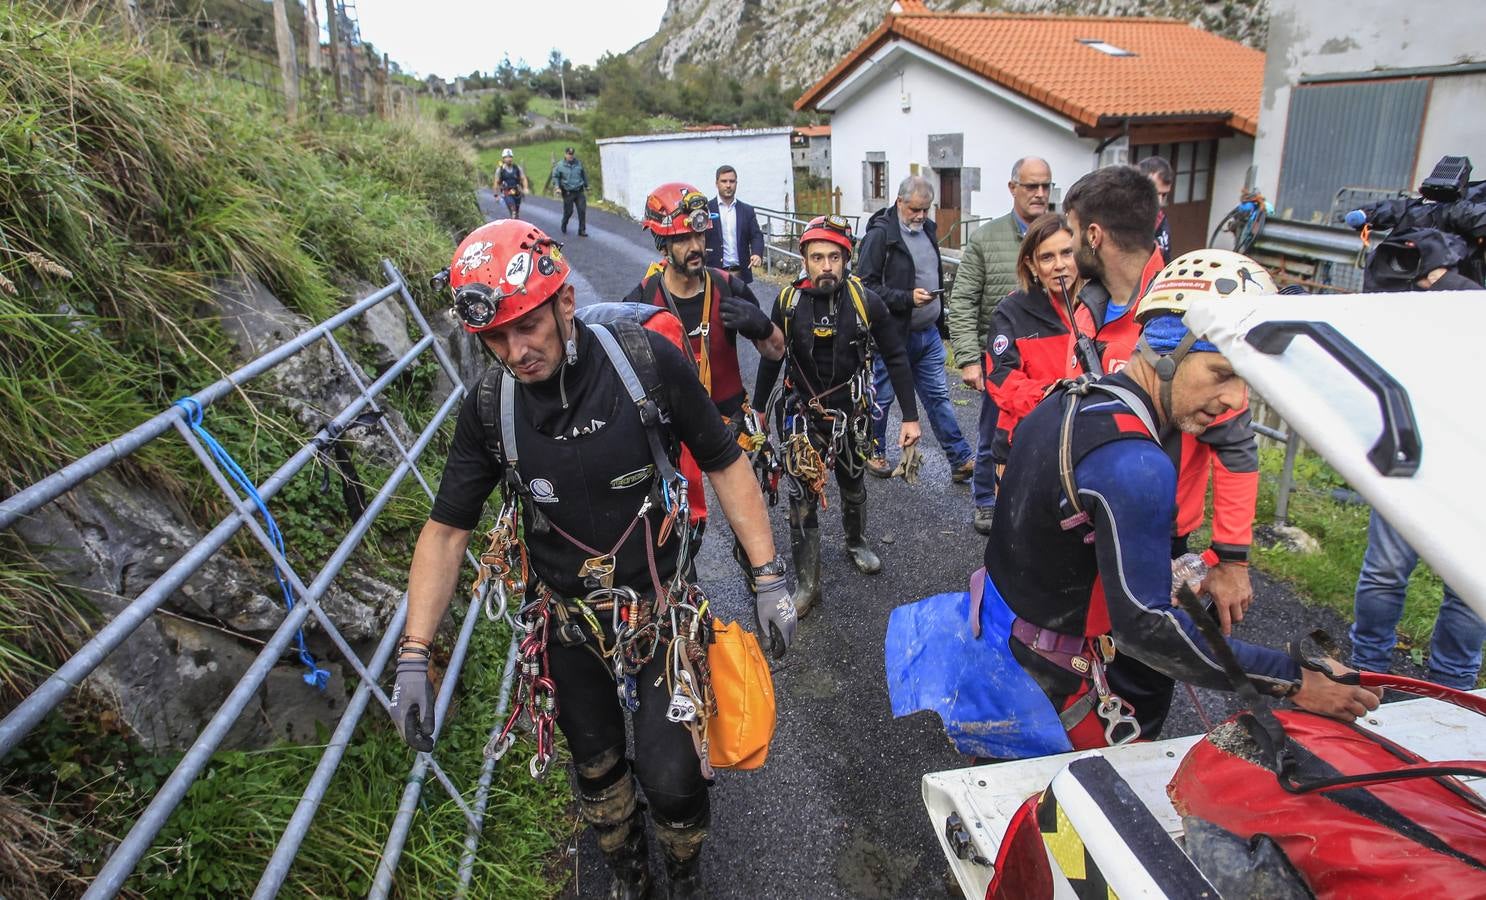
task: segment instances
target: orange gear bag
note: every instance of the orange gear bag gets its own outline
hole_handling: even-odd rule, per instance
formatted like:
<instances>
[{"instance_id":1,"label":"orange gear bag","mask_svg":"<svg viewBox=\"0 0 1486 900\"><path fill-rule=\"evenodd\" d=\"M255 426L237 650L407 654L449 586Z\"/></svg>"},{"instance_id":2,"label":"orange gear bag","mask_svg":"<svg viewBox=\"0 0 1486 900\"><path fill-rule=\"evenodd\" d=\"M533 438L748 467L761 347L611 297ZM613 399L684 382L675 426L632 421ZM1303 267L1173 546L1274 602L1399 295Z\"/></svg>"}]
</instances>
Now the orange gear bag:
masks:
<instances>
[{"instance_id":1,"label":"orange gear bag","mask_svg":"<svg viewBox=\"0 0 1486 900\"><path fill-rule=\"evenodd\" d=\"M770 670L756 636L737 622L726 623L713 619L713 641L708 647L708 661L716 710L707 724L708 758L713 768L754 769L764 765L776 726L776 705Z\"/></svg>"}]
</instances>

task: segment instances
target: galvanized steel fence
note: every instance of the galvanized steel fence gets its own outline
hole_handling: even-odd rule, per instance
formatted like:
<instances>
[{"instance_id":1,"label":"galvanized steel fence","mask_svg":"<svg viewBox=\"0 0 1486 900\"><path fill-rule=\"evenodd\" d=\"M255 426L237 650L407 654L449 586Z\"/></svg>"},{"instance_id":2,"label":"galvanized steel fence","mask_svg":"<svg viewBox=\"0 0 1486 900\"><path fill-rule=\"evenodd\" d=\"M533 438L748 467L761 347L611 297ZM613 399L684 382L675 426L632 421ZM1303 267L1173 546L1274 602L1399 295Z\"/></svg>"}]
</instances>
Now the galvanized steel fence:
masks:
<instances>
[{"instance_id":1,"label":"galvanized steel fence","mask_svg":"<svg viewBox=\"0 0 1486 900\"><path fill-rule=\"evenodd\" d=\"M262 875L253 897L270 898L279 891L357 726L373 697L384 709L389 701L378 682L402 631L407 614L405 593L370 661L362 661L321 606L319 601L406 477L411 474L431 500L435 493L415 464L466 392L457 370L414 301L400 272L384 259L387 284L339 314L312 327L89 454L0 503L0 529L7 528L172 430L184 440L232 503L232 511L106 624L60 668L0 721L0 760L11 753L27 735L241 529L247 528L293 589L296 602L92 882L85 898L107 898L117 894L304 623L312 615L360 681ZM306 580L285 557L259 519L256 499L239 495L223 466L191 427L191 405L202 410L320 340L325 342L359 394L255 490L265 503L365 411L380 411L379 396L430 349L454 386L427 425L408 447L383 415L377 418L401 460L319 571ZM461 895L471 880L494 764L486 759L471 805L430 753L417 753L375 874L371 897L387 897L427 776L431 772L464 814L468 831L460 873ZM335 337L334 330L396 296L424 335L402 357L369 384ZM483 598L475 596L463 621L436 702L436 732L441 729L461 672ZM516 644L510 645L493 728L502 724L512 685Z\"/></svg>"}]
</instances>

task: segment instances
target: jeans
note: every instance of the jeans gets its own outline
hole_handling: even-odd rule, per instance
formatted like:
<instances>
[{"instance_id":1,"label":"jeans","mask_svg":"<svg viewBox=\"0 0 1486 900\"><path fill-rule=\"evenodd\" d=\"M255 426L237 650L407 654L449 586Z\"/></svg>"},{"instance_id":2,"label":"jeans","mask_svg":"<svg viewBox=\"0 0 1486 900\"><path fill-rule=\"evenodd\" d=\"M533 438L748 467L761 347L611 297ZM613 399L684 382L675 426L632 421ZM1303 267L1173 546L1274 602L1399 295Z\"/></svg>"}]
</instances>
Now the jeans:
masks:
<instances>
[{"instance_id":1,"label":"jeans","mask_svg":"<svg viewBox=\"0 0 1486 900\"><path fill-rule=\"evenodd\" d=\"M1368 542L1357 585L1354 610L1355 622L1349 631L1353 645L1353 666L1363 671L1388 672L1409 579L1420 557L1397 532L1374 510L1369 523ZM1446 584L1440 609L1434 625L1428 662L1429 680L1458 689L1474 689L1482 660L1482 646L1486 639L1486 624Z\"/></svg>"},{"instance_id":2,"label":"jeans","mask_svg":"<svg viewBox=\"0 0 1486 900\"><path fill-rule=\"evenodd\" d=\"M952 466L958 466L971 459L973 452L963 437L955 417L946 382L946 354L937 326L932 326L908 332L906 349L915 387L921 406L921 417L926 418ZM887 421L887 414L896 399L885 363L878 355L874 360L874 376L876 395L876 406L873 423L874 455L885 454Z\"/></svg>"},{"instance_id":3,"label":"jeans","mask_svg":"<svg viewBox=\"0 0 1486 900\"><path fill-rule=\"evenodd\" d=\"M561 231L565 234L576 205L578 219L578 232L586 234L586 190L562 190L563 214L561 222Z\"/></svg>"},{"instance_id":4,"label":"jeans","mask_svg":"<svg viewBox=\"0 0 1486 900\"><path fill-rule=\"evenodd\" d=\"M996 490L997 486L996 465L992 452L999 416L999 409L988 393L983 391L981 395L981 404L978 423L978 439L972 483L973 504L978 508L994 508L996 501Z\"/></svg>"}]
</instances>

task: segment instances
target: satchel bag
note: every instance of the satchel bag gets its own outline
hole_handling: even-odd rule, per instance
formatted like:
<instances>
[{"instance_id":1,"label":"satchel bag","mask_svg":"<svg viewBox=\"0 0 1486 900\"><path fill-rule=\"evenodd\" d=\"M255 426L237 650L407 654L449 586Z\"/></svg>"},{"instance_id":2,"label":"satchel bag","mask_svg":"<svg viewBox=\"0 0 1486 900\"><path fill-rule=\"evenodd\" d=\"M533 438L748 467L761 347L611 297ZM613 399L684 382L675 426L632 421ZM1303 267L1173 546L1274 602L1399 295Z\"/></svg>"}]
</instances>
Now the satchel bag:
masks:
<instances>
[{"instance_id":1,"label":"satchel bag","mask_svg":"<svg viewBox=\"0 0 1486 900\"><path fill-rule=\"evenodd\" d=\"M776 706L770 670L756 636L736 622L726 624L713 619L714 640L708 647L708 660L716 709L707 726L709 761L714 768L749 769L759 768L765 763L776 724Z\"/></svg>"}]
</instances>

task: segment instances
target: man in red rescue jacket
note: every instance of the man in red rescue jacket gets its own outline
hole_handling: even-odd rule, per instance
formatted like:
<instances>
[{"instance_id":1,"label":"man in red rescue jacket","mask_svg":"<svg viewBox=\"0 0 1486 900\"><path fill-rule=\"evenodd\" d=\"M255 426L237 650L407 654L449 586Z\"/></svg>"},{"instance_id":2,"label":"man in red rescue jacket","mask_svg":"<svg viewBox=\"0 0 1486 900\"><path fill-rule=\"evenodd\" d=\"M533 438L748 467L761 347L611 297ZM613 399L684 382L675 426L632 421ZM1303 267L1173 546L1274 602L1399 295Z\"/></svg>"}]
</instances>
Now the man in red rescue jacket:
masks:
<instances>
[{"instance_id":1,"label":"man in red rescue jacket","mask_svg":"<svg viewBox=\"0 0 1486 900\"><path fill-rule=\"evenodd\" d=\"M1142 297L1158 283L1175 276L1179 260L1164 268L1152 236L1158 207L1155 189L1148 177L1132 166L1113 166L1083 176L1065 197L1065 213L1075 235L1075 260L1086 284L1080 293L1075 319L1081 332L1093 336L1106 374L1122 370L1135 353L1142 329L1135 312ZM1177 511L1173 529L1173 558L1187 552L1187 539L1205 520L1204 502L1211 472L1214 506L1212 545L1202 554L1211 571L1203 587L1214 602L1225 632L1242 619L1253 598L1248 563L1259 478L1257 445L1247 404L1218 418L1199 436L1172 431L1161 436L1163 446L1178 467ZM1129 658L1110 667L1111 681L1118 680L1127 699L1150 714L1147 731L1159 731L1174 686L1170 679ZM1250 280L1241 286L1253 293L1259 284L1268 284L1263 293L1276 293L1268 274L1241 266ZM1080 373L1076 360L1069 357L1069 378Z\"/></svg>"}]
</instances>

